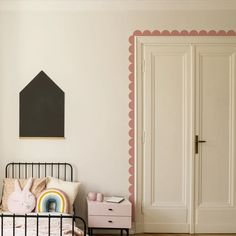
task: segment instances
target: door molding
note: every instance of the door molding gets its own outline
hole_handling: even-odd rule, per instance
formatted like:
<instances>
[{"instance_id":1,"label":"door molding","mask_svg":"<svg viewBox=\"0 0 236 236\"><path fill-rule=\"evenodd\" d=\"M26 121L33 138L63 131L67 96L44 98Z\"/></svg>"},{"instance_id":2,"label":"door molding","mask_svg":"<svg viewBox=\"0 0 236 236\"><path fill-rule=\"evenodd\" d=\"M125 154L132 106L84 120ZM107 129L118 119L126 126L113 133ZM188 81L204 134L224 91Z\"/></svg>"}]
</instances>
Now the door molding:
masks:
<instances>
[{"instance_id":1,"label":"door molding","mask_svg":"<svg viewBox=\"0 0 236 236\"><path fill-rule=\"evenodd\" d=\"M157 30L151 31L147 30L143 31L136 30L129 38L130 47L129 48L129 87L129 166L129 191L130 195L129 198L133 205L133 219L135 219L136 225L136 232L143 232L142 198L142 152L143 142L145 138L145 134L143 133L142 120L142 91L141 87L142 79L142 73L145 68L145 64L142 63L139 53L144 42L152 41L147 39L149 37L145 37L145 41L143 36L161 36L165 42L165 37L173 35L180 44L181 40L179 41L177 36L181 36L180 38L184 36L189 37L189 43L193 42L195 37L208 36L236 36L236 31L232 30L227 31L223 30L217 30L219 31L211 30L210 31L202 30L198 31L194 30L189 31L185 30L180 31L176 30L171 31L165 30L161 31ZM191 186L190 223L190 233L194 233L194 208L194 178L191 179ZM191 160L190 167L190 176L194 177L194 164ZM192 116L192 121L194 121L194 113ZM194 76L195 71L192 71L192 76ZM193 138L194 141L194 132L192 132ZM194 94L196 92L190 91ZM142 65L141 67L136 65Z\"/></svg>"}]
</instances>

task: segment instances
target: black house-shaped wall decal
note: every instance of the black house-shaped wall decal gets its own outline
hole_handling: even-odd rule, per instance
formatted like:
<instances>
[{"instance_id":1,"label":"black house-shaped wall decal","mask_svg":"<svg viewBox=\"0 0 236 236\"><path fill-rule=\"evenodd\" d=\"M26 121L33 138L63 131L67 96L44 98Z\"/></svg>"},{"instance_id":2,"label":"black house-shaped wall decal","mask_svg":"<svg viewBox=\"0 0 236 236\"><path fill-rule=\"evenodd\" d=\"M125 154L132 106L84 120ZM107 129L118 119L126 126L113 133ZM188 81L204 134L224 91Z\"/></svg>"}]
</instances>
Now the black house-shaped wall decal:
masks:
<instances>
[{"instance_id":1,"label":"black house-shaped wall decal","mask_svg":"<svg viewBox=\"0 0 236 236\"><path fill-rule=\"evenodd\" d=\"M64 93L42 70L20 93L20 133L20 137L64 137Z\"/></svg>"}]
</instances>

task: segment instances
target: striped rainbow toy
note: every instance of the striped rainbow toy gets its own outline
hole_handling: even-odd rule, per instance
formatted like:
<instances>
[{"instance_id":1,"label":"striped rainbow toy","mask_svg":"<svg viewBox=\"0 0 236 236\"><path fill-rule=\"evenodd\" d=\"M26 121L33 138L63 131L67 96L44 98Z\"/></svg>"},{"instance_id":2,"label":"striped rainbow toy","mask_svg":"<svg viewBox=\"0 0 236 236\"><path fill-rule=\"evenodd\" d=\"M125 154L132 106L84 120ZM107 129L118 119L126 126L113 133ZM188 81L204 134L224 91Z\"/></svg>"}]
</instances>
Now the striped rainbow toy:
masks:
<instances>
[{"instance_id":1,"label":"striped rainbow toy","mask_svg":"<svg viewBox=\"0 0 236 236\"><path fill-rule=\"evenodd\" d=\"M53 212L68 213L69 211L69 203L67 195L62 191L58 189L52 188L51 189L47 189L45 190L38 196L37 201L36 212Z\"/></svg>"}]
</instances>

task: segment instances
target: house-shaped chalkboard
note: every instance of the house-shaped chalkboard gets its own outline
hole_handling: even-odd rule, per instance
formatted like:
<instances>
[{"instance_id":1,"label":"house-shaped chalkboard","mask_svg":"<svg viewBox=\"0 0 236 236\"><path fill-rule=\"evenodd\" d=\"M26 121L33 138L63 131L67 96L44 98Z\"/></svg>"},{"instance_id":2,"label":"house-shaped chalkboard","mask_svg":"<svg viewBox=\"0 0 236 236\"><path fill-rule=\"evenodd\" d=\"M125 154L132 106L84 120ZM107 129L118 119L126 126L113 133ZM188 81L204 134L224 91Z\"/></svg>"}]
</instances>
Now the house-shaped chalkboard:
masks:
<instances>
[{"instance_id":1,"label":"house-shaped chalkboard","mask_svg":"<svg viewBox=\"0 0 236 236\"><path fill-rule=\"evenodd\" d=\"M20 93L20 128L19 126L20 137L64 137L64 93L42 70Z\"/></svg>"}]
</instances>

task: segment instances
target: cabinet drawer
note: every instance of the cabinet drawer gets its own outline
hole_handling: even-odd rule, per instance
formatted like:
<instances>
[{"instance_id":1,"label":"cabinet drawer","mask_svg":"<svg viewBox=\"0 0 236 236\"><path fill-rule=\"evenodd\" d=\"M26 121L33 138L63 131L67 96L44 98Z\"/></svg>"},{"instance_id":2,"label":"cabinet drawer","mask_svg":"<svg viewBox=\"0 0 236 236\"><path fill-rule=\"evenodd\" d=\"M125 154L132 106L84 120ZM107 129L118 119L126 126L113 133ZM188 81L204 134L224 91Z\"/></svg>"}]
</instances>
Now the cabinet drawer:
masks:
<instances>
[{"instance_id":1,"label":"cabinet drawer","mask_svg":"<svg viewBox=\"0 0 236 236\"><path fill-rule=\"evenodd\" d=\"M88 215L89 215L98 216L96 215L103 216L131 216L131 204L115 204L105 203L103 204L89 204L88 207Z\"/></svg>"},{"instance_id":2,"label":"cabinet drawer","mask_svg":"<svg viewBox=\"0 0 236 236\"><path fill-rule=\"evenodd\" d=\"M131 217L125 217L107 216L89 216L88 221L88 227L101 228L131 228Z\"/></svg>"}]
</instances>

